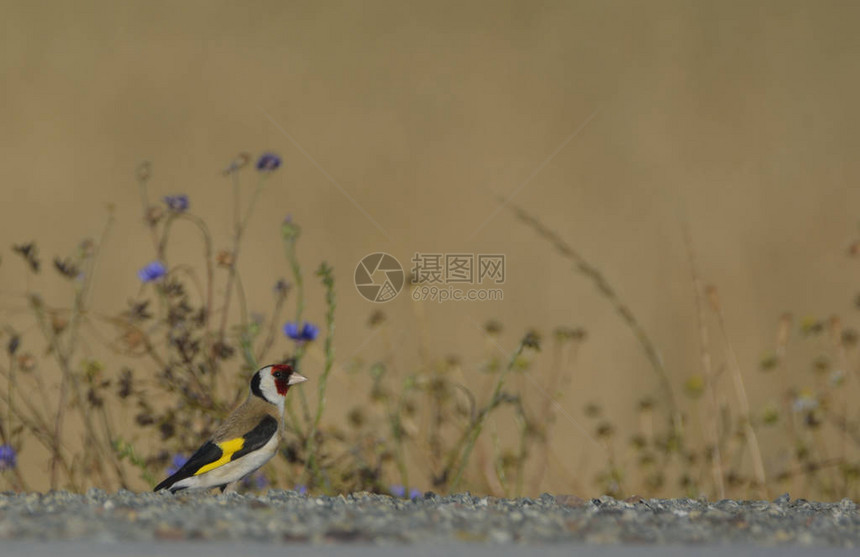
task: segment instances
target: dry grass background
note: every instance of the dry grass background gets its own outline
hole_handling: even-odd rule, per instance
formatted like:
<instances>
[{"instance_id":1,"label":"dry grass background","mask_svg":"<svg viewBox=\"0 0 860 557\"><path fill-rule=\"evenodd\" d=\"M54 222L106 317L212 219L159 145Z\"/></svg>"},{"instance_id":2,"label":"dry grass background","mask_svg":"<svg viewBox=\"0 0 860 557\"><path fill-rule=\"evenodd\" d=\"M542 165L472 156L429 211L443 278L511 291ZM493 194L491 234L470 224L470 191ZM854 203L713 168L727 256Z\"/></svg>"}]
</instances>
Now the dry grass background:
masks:
<instances>
[{"instance_id":1,"label":"dry grass background","mask_svg":"<svg viewBox=\"0 0 860 557\"><path fill-rule=\"evenodd\" d=\"M142 159L154 162L153 194L188 193L195 212L226 226L215 230L216 249L229 244L230 188L219 172L237 151L275 150L286 163L263 194L241 262L252 306L265 310L271 283L288 274L278 236L279 222L289 212L304 228L301 256L310 270L323 258L334 267L339 285L338 356L344 366L350 357L373 358L384 350L382 337L368 341L367 317L375 309L351 288L353 267L367 252L388 251L406 263L414 252L505 253L508 273L503 302L423 304L432 352L462 354L466 375L481 352L479 326L492 317L506 324L502 342L511 351L526 327L584 326L590 332L561 405L579 421L586 402L599 399L620 429L634 425L636 399L658 389L636 340L603 298L531 231L498 206L497 196L509 196L572 244L609 277L659 346L675 386L700 369L695 301L683 231L689 226L701 278L718 288L753 407L760 407L791 383L804 384L809 372L798 364L763 378L757 363L772 348L780 314L840 316L851 325L858 267L845 253L857 230L860 78L858 72L860 6L842 2L246 2L39 3L1 1L0 184L0 238L5 246L35 238L46 256L70 252L81 238L99 234L108 204L115 204L117 222L104 249L94 302L96 309L113 311L138 290L135 272L150 252L132 171ZM398 332L396 358L404 370L415 362L418 335L412 301L403 296L383 307ZM0 300L7 316L26 327L20 299L25 273L6 251L0 271ZM554 444L560 462L569 462L574 476L586 439L562 418ZM322 292L314 283L309 291L309 317L322 321ZM349 394L335 372L330 396L336 405ZM62 283L41 278L39 287L63 299ZM570 491L562 480L549 478L545 490ZM587 120L587 125L548 162L543 163ZM191 233L177 250L198 250ZM344 190L379 224L375 225L339 190Z\"/></svg>"}]
</instances>

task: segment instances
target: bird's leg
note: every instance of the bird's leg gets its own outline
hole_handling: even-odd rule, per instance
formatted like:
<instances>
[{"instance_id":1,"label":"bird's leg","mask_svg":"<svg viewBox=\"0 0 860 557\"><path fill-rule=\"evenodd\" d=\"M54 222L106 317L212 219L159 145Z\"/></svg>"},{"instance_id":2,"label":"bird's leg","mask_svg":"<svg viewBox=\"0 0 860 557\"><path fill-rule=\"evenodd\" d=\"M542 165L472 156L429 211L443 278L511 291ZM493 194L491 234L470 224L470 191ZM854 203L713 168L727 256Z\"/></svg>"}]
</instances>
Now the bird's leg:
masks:
<instances>
[{"instance_id":1,"label":"bird's leg","mask_svg":"<svg viewBox=\"0 0 860 557\"><path fill-rule=\"evenodd\" d=\"M229 493L236 492L238 487L239 481L236 481L220 486L221 493Z\"/></svg>"}]
</instances>

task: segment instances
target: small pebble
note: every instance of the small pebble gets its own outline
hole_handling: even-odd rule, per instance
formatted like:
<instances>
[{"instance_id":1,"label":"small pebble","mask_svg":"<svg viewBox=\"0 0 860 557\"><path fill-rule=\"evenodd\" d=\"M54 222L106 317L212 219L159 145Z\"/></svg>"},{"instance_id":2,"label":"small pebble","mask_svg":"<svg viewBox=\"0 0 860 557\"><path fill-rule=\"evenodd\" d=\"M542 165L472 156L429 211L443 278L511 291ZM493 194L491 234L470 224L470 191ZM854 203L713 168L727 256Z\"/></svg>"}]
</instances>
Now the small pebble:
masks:
<instances>
[{"instance_id":1,"label":"small pebble","mask_svg":"<svg viewBox=\"0 0 860 557\"><path fill-rule=\"evenodd\" d=\"M785 505L789 503L790 501L790 497L788 493L785 493L774 499L773 503L777 504L778 505Z\"/></svg>"}]
</instances>

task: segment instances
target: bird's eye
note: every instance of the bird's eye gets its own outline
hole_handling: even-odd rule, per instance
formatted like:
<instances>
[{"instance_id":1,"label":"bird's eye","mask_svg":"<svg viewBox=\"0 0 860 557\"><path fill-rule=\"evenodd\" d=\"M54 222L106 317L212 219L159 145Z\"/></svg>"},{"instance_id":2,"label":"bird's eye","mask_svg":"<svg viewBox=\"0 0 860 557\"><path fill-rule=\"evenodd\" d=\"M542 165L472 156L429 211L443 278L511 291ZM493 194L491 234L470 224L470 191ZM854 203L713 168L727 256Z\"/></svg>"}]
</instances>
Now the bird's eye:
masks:
<instances>
[{"instance_id":1,"label":"bird's eye","mask_svg":"<svg viewBox=\"0 0 860 557\"><path fill-rule=\"evenodd\" d=\"M273 376L278 379L280 379L284 377L284 375L282 371L277 371L273 373Z\"/></svg>"}]
</instances>

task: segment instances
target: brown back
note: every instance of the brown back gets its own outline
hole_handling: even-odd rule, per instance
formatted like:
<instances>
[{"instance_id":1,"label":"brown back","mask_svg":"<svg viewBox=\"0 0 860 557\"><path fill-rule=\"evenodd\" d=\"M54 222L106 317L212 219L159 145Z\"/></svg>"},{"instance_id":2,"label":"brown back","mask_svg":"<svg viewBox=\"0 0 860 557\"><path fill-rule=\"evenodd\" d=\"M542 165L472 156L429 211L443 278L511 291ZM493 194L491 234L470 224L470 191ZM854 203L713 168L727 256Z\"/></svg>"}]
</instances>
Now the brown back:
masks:
<instances>
[{"instance_id":1,"label":"brown back","mask_svg":"<svg viewBox=\"0 0 860 557\"><path fill-rule=\"evenodd\" d=\"M248 398L228 416L222 424L217 428L212 437L213 441L217 443L241 436L256 427L264 416L269 415L278 421L279 432L283 424L277 407L250 393Z\"/></svg>"}]
</instances>

